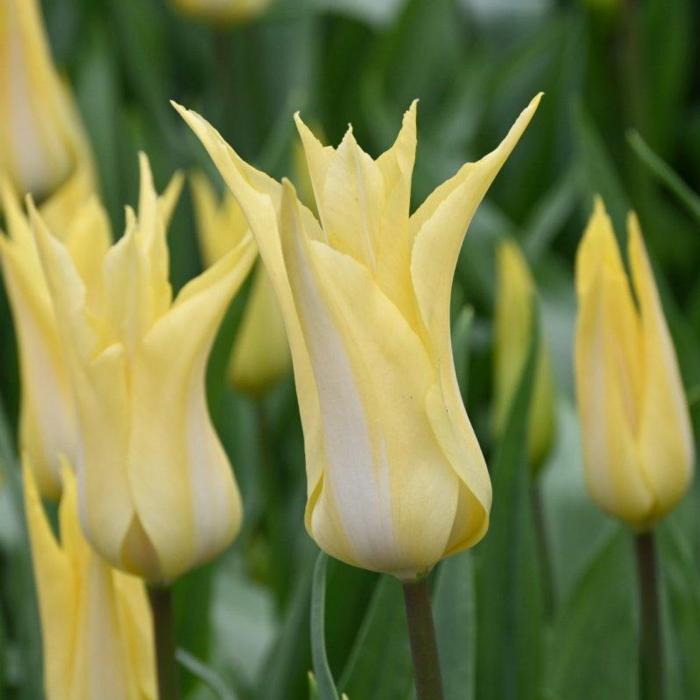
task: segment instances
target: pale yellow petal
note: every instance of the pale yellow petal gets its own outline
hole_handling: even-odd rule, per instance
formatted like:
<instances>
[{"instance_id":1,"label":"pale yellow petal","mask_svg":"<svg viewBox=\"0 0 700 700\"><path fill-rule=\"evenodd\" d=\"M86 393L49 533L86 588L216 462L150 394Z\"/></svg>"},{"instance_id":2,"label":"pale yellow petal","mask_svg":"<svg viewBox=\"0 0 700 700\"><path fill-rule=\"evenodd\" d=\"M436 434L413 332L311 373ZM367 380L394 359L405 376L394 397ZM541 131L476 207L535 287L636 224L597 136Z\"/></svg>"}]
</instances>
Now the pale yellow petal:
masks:
<instances>
[{"instance_id":1,"label":"pale yellow petal","mask_svg":"<svg viewBox=\"0 0 700 700\"><path fill-rule=\"evenodd\" d=\"M639 411L639 459L655 499L653 518L658 519L672 509L688 490L694 469L694 446L688 408L671 337L668 329L637 219L633 214L628 219L629 241L629 257L636 296L639 304L641 323L640 343L638 349L642 365L643 387Z\"/></svg>"}]
</instances>

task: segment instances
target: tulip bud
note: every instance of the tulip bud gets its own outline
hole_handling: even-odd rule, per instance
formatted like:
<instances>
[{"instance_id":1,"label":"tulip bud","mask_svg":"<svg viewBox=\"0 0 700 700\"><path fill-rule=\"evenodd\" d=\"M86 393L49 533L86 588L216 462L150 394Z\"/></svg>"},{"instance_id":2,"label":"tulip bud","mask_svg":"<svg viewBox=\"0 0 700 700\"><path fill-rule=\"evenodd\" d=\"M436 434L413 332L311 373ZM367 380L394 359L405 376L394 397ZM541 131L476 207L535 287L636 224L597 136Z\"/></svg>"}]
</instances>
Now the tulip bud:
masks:
<instances>
[{"instance_id":1,"label":"tulip bud","mask_svg":"<svg viewBox=\"0 0 700 700\"><path fill-rule=\"evenodd\" d=\"M173 301L168 276L169 259L166 238L166 220L173 201L165 208L156 196L147 160L142 155L139 211L128 209L126 233L100 260L101 286L91 295L65 245L51 234L38 214L32 211L32 226L53 302L77 407L81 449L76 468L79 483L81 521L87 538L110 564L154 582L166 582L214 556L230 543L239 529L241 516L240 499L228 460L212 425L206 404L205 377L208 356L225 310L254 262L256 247L248 235L219 262L186 285Z\"/></svg>"},{"instance_id":2,"label":"tulip bud","mask_svg":"<svg viewBox=\"0 0 700 700\"><path fill-rule=\"evenodd\" d=\"M242 22L252 19L261 14L268 8L273 0L172 0L173 6L183 14L215 24L230 24Z\"/></svg>"},{"instance_id":3,"label":"tulip bud","mask_svg":"<svg viewBox=\"0 0 700 700\"><path fill-rule=\"evenodd\" d=\"M61 81L52 62L37 0L0 0L0 171L10 178L15 188L22 194L28 192L40 199L56 193L57 189L67 188L64 194L74 206L91 193L92 185L92 174L89 154L79 117L68 91Z\"/></svg>"},{"instance_id":4,"label":"tulip bud","mask_svg":"<svg viewBox=\"0 0 700 700\"><path fill-rule=\"evenodd\" d=\"M60 542L54 535L39 497L31 469L25 456L23 468L25 506L37 590L43 645L45 693L47 700L156 700L155 663L153 653L151 614L142 581L110 568L86 542L79 526L75 477L67 465L62 469L63 489L59 510Z\"/></svg>"},{"instance_id":5,"label":"tulip bud","mask_svg":"<svg viewBox=\"0 0 700 700\"><path fill-rule=\"evenodd\" d=\"M497 289L494 324L495 345L494 350L494 427L497 435L502 433L527 358L532 336L536 300L534 283L521 250L513 240L500 244L497 253ZM554 394L549 356L544 338L540 337L530 409L528 440L528 456L531 467L535 472L543 464L552 446L554 427Z\"/></svg>"},{"instance_id":6,"label":"tulip bud","mask_svg":"<svg viewBox=\"0 0 700 700\"><path fill-rule=\"evenodd\" d=\"M228 369L228 374L232 385L240 390L253 395L259 395L278 381L288 372L290 365L290 354L281 312L268 276L261 265L255 272L253 283L234 346ZM211 266L240 242L249 231L245 217L234 197L229 192L219 204L212 186L203 174L192 177L192 186L200 245L205 265Z\"/></svg>"},{"instance_id":7,"label":"tulip bud","mask_svg":"<svg viewBox=\"0 0 700 700\"><path fill-rule=\"evenodd\" d=\"M349 130L338 149L322 146L298 118L321 223L298 200L290 182L279 183L244 162L204 119L179 107L181 114L201 139L243 209L280 302L290 342L305 443L308 489L306 529L324 551L350 564L412 580L428 571L440 558L476 544L487 530L492 491L486 465L463 405L455 375L450 338L449 306L453 274L463 237L472 215L534 113L538 97L524 112L499 147L481 160L464 166L409 217L411 180L416 146L415 103L407 113L396 143L376 161L362 151Z\"/></svg>"},{"instance_id":8,"label":"tulip bud","mask_svg":"<svg viewBox=\"0 0 700 700\"><path fill-rule=\"evenodd\" d=\"M673 508L688 490L693 471L694 449L688 410L674 350L637 219L633 213L628 216L628 256L631 274L628 281L611 223L601 200L597 198L592 216L579 247L576 263L576 281L579 310L576 329L575 362L576 383L587 486L591 496L601 509L641 531L650 528Z\"/></svg>"}]
</instances>

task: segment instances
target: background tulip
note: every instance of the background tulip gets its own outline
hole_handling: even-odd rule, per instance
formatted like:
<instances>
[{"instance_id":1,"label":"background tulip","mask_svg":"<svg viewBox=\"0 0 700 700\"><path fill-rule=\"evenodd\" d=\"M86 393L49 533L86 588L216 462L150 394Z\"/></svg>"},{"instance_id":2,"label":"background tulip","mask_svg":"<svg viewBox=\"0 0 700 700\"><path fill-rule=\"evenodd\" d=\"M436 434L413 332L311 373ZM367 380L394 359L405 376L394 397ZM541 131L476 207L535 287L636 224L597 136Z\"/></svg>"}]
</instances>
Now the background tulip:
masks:
<instances>
[{"instance_id":1,"label":"background tulip","mask_svg":"<svg viewBox=\"0 0 700 700\"><path fill-rule=\"evenodd\" d=\"M640 530L648 529L673 508L688 490L693 471L694 451L688 410L674 350L637 220L633 213L628 217L628 250L631 285L624 268L611 223L601 200L597 198L592 216L579 247L576 263L576 284L579 308L576 332L575 361L576 385L583 444L587 486L592 498L603 510Z\"/></svg>"},{"instance_id":2,"label":"background tulip","mask_svg":"<svg viewBox=\"0 0 700 700\"><path fill-rule=\"evenodd\" d=\"M44 659L44 679L46 700L156 700L156 694L150 611L142 581L112 569L94 552L84 538L78 522L75 476L65 463L62 471L63 489L59 511L60 542L54 535L40 500L29 461L25 457L23 470L26 517L29 531L41 621Z\"/></svg>"},{"instance_id":3,"label":"background tulip","mask_svg":"<svg viewBox=\"0 0 700 700\"><path fill-rule=\"evenodd\" d=\"M252 286L241 323L234 344L228 368L228 376L233 386L252 395L259 395L283 377L289 371L291 360L282 315L268 276L263 267L259 266L255 272ZM196 174L191 180L199 240L203 258L206 266L211 266L237 245L249 230L245 217L234 197L228 192L219 204L214 188L203 174Z\"/></svg>"},{"instance_id":4,"label":"background tulip","mask_svg":"<svg viewBox=\"0 0 700 700\"><path fill-rule=\"evenodd\" d=\"M89 151L78 114L67 89L61 81L52 62L37 0L0 0L0 173L4 173L22 195L26 192L32 193L38 200L55 197L60 191L59 200L48 205L45 213L53 225L58 225L66 207L74 208L92 192L92 172Z\"/></svg>"},{"instance_id":5,"label":"background tulip","mask_svg":"<svg viewBox=\"0 0 700 700\"><path fill-rule=\"evenodd\" d=\"M501 434L526 361L531 341L536 309L536 289L525 259L518 245L513 241L506 241L497 248L497 286L494 321L494 406L493 421L496 434ZM537 470L544 462L552 446L554 431L554 393L549 355L546 339L540 334L533 391L530 406L528 441L528 456L532 470Z\"/></svg>"},{"instance_id":6,"label":"background tulip","mask_svg":"<svg viewBox=\"0 0 700 700\"><path fill-rule=\"evenodd\" d=\"M526 127L538 103L537 97L519 118L500 146L480 161L467 165L440 187L409 217L411 180L416 144L415 103L407 113L396 143L376 161L360 149L349 129L338 149L322 146L298 118L297 123L303 141L321 223L298 201L290 183L280 184L243 162L210 125L194 112L179 111L203 142L244 211L278 295L290 340L305 440L308 487L306 528L322 549L348 563L412 580L429 570L440 558L475 544L487 530L492 493L487 468L460 398L451 354L449 312L452 277L464 234L474 211Z\"/></svg>"},{"instance_id":7,"label":"background tulip","mask_svg":"<svg viewBox=\"0 0 700 700\"><path fill-rule=\"evenodd\" d=\"M273 0L170 0L176 9L186 15L218 24L224 24L240 22L253 18L265 11Z\"/></svg>"},{"instance_id":8,"label":"background tulip","mask_svg":"<svg viewBox=\"0 0 700 700\"><path fill-rule=\"evenodd\" d=\"M141 156L141 186L138 215L127 208L127 229L123 238L108 250L101 263L101 286L92 295L82 281L65 245L50 233L38 214L34 213L33 226L52 297L76 398L82 451L77 465L82 523L87 536L101 554L115 566L153 581L170 581L184 571L211 558L231 542L240 525L241 505L231 468L210 421L205 396L205 372L208 355L223 314L254 260L255 248L250 235L211 268L185 286L173 301L169 279L166 222L174 201L157 199L147 160Z\"/></svg>"}]
</instances>

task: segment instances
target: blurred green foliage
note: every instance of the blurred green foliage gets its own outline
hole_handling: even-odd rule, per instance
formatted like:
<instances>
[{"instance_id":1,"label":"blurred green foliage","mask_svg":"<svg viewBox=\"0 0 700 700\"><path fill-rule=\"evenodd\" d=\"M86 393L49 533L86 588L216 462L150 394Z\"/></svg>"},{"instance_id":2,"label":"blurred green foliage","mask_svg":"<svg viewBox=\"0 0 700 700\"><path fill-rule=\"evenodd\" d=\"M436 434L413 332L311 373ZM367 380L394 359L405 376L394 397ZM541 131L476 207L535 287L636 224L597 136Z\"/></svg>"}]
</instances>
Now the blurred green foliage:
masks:
<instances>
[{"instance_id":1,"label":"blurred green foliage","mask_svg":"<svg viewBox=\"0 0 700 700\"><path fill-rule=\"evenodd\" d=\"M453 298L456 360L467 407L494 472L494 517L490 534L481 546L441 564L434 574L436 616L448 698L614 698L638 698L636 663L636 593L630 533L600 514L586 499L572 392L573 258L595 192L603 196L620 233L627 209L637 209L655 267L698 429L700 425L700 226L696 194L700 188L700 5L694 0L396 0L280 0L256 22L219 30L181 18L162 0L44 0L44 9L56 60L73 86L97 157L103 198L117 232L123 227L123 204L137 200L137 150L149 152L159 185L176 169L202 168L215 175L205 154L167 102L172 98L210 118L242 155L276 176L291 174L295 135L291 116L297 108L335 144L351 121L359 142L374 156L391 143L410 101L419 97L419 147L414 183L414 205L465 161L481 156L497 143L521 108L541 89L546 95L531 126L476 215L460 259ZM399 584L329 560L316 624L325 610L325 647L311 652L310 615L315 548L302 528L305 491L302 439L291 378L257 404L223 387L225 361L240 318L240 299L229 313L210 366L210 406L243 492L247 515L241 537L223 557L178 583L178 636L184 677L192 699L293 700L309 697L309 669L316 670L318 698L331 679L354 700L410 700L413 691ZM505 235L516 237L526 250L538 284L545 331L540 341L550 344L559 390L557 443L539 485L553 574L552 613L547 616L526 472L520 453L530 381L525 375L503 444L493 446L489 433L494 245ZM0 424L0 460L6 483L0 495L1 596L0 685L8 698L40 698L40 645L12 441L17 419L16 355L6 299L0 299L0 389L4 410ZM700 579L700 496L698 486L660 529L668 699L700 698ZM173 283L177 288L200 270L189 193L184 192L170 231Z\"/></svg>"}]
</instances>

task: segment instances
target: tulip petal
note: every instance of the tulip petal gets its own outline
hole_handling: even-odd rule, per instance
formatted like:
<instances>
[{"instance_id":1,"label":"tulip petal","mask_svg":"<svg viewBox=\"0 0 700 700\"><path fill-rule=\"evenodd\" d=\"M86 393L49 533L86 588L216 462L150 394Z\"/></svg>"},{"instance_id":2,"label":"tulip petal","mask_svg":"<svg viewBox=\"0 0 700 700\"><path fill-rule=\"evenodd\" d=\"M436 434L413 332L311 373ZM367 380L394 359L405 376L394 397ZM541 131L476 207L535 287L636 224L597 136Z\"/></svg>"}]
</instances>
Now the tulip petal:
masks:
<instances>
[{"instance_id":1,"label":"tulip petal","mask_svg":"<svg viewBox=\"0 0 700 700\"><path fill-rule=\"evenodd\" d=\"M291 187L286 183L281 215L283 248L296 304L311 356L321 409L323 446L318 450L325 455L323 487L317 501L310 501L307 515L311 533L325 548L346 561L411 579L432 567L446 549L457 504L458 483L432 433L425 411L425 398L434 374L424 347L400 313L374 281L368 270L350 257L320 242L306 240L295 212L297 202ZM337 519L350 549L337 552L337 539L323 531L323 523ZM427 499L435 510L427 522L422 505Z\"/></svg>"},{"instance_id":2,"label":"tulip petal","mask_svg":"<svg viewBox=\"0 0 700 700\"><path fill-rule=\"evenodd\" d=\"M222 317L231 299L247 274L255 258L253 239L248 238L211 268L187 285L178 296L172 309L154 325L134 358L130 418L135 428L131 436L128 464L128 476L140 523L158 555L161 579L170 581L187 569L210 558L228 545L240 525L241 505L228 460L211 423L206 403L205 375L208 356ZM173 429L169 439L148 429L153 414L158 414L158 420Z\"/></svg>"},{"instance_id":3,"label":"tulip petal","mask_svg":"<svg viewBox=\"0 0 700 700\"><path fill-rule=\"evenodd\" d=\"M630 266L641 318L641 348L643 383L639 421L639 454L642 466L657 501L652 518L657 519L670 511L686 492L693 474L694 450L689 414L676 356L637 219L632 213L628 220Z\"/></svg>"},{"instance_id":4,"label":"tulip petal","mask_svg":"<svg viewBox=\"0 0 700 700\"><path fill-rule=\"evenodd\" d=\"M244 162L210 124L196 113L173 103L174 107L202 142L234 196L238 201L245 215L276 293L284 319L292 356L296 388L304 431L307 455L315 443L314 436L318 434L320 417L317 393L305 341L302 334L283 258L278 228L277 217L282 195L282 187L278 182ZM319 467L321 460L312 455L309 464L313 466L308 473L307 486L310 499L319 490L322 473ZM319 239L323 237L313 216L307 209L302 208L303 228L312 238Z\"/></svg>"},{"instance_id":5,"label":"tulip petal","mask_svg":"<svg viewBox=\"0 0 700 700\"><path fill-rule=\"evenodd\" d=\"M41 619L45 682L47 687L55 688L57 697L69 697L67 681L75 642L73 626L64 622L75 618L78 603L76 595L77 581L68 559L54 536L40 500L33 474L33 468L26 454L22 458L25 512L32 552L32 557Z\"/></svg>"}]
</instances>

